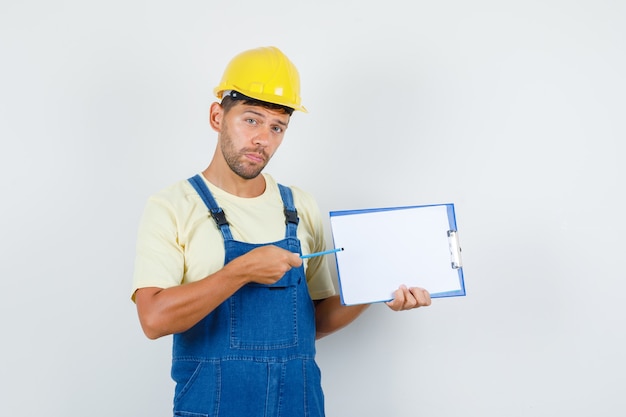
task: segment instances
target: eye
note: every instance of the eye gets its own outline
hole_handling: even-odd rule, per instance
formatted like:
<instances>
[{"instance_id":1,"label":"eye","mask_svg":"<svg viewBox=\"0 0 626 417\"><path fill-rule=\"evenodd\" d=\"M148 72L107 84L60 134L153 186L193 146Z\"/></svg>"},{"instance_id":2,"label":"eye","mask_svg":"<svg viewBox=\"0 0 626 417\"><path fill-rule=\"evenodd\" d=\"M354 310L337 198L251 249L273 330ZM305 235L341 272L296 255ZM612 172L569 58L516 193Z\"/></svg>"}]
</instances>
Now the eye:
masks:
<instances>
[{"instance_id":1,"label":"eye","mask_svg":"<svg viewBox=\"0 0 626 417\"><path fill-rule=\"evenodd\" d=\"M251 118L248 118L244 121L246 121L246 123L253 125L257 124L257 121L255 119Z\"/></svg>"},{"instance_id":2,"label":"eye","mask_svg":"<svg viewBox=\"0 0 626 417\"><path fill-rule=\"evenodd\" d=\"M283 128L279 126L275 126L271 129L276 133L281 133L283 132Z\"/></svg>"}]
</instances>

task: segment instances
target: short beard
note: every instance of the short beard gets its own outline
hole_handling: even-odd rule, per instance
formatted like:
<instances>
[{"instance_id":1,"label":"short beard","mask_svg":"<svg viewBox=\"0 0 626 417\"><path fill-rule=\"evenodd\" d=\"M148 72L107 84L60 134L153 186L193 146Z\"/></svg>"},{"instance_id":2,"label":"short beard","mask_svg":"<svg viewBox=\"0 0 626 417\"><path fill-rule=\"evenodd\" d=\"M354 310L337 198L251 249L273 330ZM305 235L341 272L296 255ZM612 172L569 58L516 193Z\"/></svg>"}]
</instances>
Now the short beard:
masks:
<instances>
[{"instance_id":1,"label":"short beard","mask_svg":"<svg viewBox=\"0 0 626 417\"><path fill-rule=\"evenodd\" d=\"M225 125L221 133L221 140L220 149L227 164L233 172L242 178L248 180L256 178L263 170L269 161L269 157L263 148L259 148L253 149L245 148L239 153L234 147L230 135L228 134L228 130ZM241 161L241 155L251 151L261 154L266 162L260 166L252 168L245 163Z\"/></svg>"}]
</instances>

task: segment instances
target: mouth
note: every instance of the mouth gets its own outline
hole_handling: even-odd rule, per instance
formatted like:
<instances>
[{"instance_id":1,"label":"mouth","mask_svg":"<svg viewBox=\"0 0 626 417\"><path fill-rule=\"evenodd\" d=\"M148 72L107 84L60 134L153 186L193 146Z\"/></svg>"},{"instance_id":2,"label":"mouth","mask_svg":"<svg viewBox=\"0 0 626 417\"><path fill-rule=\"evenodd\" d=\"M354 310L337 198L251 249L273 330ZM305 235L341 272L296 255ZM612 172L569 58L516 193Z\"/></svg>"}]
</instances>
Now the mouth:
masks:
<instances>
[{"instance_id":1,"label":"mouth","mask_svg":"<svg viewBox=\"0 0 626 417\"><path fill-rule=\"evenodd\" d=\"M247 159L255 163L261 163L265 162L265 158L262 154L256 153L246 153L245 156Z\"/></svg>"}]
</instances>

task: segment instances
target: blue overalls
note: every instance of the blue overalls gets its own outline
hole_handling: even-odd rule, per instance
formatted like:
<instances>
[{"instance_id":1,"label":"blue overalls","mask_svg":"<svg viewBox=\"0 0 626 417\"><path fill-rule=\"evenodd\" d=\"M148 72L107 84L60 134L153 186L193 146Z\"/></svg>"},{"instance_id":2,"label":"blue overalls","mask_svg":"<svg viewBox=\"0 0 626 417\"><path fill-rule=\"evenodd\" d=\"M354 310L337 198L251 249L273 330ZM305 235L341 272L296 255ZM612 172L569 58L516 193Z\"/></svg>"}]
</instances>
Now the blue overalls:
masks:
<instances>
[{"instance_id":1,"label":"blue overalls","mask_svg":"<svg viewBox=\"0 0 626 417\"><path fill-rule=\"evenodd\" d=\"M319 369L315 361L315 313L313 303L309 295L303 267L290 269L279 281L271 285L248 283L197 324L187 331L174 335L172 377L176 383L174 403L174 416L197 417L320 417L324 416L324 402ZM260 245L234 240L224 214L201 177L197 175L189 180L207 206L223 235L225 248L225 264ZM298 219L290 188L278 185L285 209L286 235L284 239L272 244L296 253L302 253L296 234Z\"/></svg>"}]
</instances>

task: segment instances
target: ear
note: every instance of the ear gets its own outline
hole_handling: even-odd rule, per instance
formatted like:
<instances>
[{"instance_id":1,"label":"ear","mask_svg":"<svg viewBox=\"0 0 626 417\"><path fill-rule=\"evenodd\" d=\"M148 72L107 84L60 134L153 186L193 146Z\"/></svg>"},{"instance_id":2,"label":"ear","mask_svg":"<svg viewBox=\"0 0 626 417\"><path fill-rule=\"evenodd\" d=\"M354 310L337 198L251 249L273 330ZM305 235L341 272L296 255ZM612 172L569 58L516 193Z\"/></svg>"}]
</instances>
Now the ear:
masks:
<instances>
[{"instance_id":1,"label":"ear","mask_svg":"<svg viewBox=\"0 0 626 417\"><path fill-rule=\"evenodd\" d=\"M224 115L224 111L220 103L214 102L211 106L209 112L209 123L214 131L219 132L221 131L222 124L222 120Z\"/></svg>"}]
</instances>

